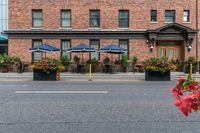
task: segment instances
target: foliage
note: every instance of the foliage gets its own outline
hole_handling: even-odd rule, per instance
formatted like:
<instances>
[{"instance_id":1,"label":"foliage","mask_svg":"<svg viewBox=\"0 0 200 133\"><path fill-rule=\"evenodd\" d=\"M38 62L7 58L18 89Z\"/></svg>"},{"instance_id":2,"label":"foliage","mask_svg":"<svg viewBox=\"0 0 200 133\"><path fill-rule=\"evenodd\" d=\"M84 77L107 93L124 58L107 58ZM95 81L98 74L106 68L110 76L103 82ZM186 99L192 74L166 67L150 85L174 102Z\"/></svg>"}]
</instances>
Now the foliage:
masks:
<instances>
[{"instance_id":1,"label":"foliage","mask_svg":"<svg viewBox=\"0 0 200 133\"><path fill-rule=\"evenodd\" d=\"M90 64L98 64L98 60L95 59L97 58L92 58L94 59L90 59L85 63Z\"/></svg>"},{"instance_id":2,"label":"foliage","mask_svg":"<svg viewBox=\"0 0 200 133\"><path fill-rule=\"evenodd\" d=\"M153 71L157 72L164 73L168 71L172 71L175 70L176 66L175 68L175 65L168 61L166 58L162 57L163 58L151 58L145 61L144 63L144 67L146 71Z\"/></svg>"},{"instance_id":3,"label":"foliage","mask_svg":"<svg viewBox=\"0 0 200 133\"><path fill-rule=\"evenodd\" d=\"M4 71L9 71L7 70L13 67L15 67L17 71L18 72L22 72L22 62L20 58L16 56L10 56L6 54L1 54L0 57L0 67L3 67L4 69L8 69Z\"/></svg>"},{"instance_id":4,"label":"foliage","mask_svg":"<svg viewBox=\"0 0 200 133\"><path fill-rule=\"evenodd\" d=\"M195 58L196 57L189 57L186 63L185 70L186 73L189 73L190 64L192 64L192 71L195 72L197 71L198 67L198 63Z\"/></svg>"},{"instance_id":5,"label":"foliage","mask_svg":"<svg viewBox=\"0 0 200 133\"><path fill-rule=\"evenodd\" d=\"M132 60L134 64L136 64L138 60L137 56L134 56Z\"/></svg>"},{"instance_id":6,"label":"foliage","mask_svg":"<svg viewBox=\"0 0 200 133\"><path fill-rule=\"evenodd\" d=\"M20 73L22 72L22 62L20 58L19 57L13 56L12 59L13 64L19 74Z\"/></svg>"},{"instance_id":7,"label":"foliage","mask_svg":"<svg viewBox=\"0 0 200 133\"><path fill-rule=\"evenodd\" d=\"M172 89L171 90L172 94L175 99L174 105L186 116L187 116L191 113L196 111L200 111L200 88L199 83L192 79L192 74L190 74L187 79L179 78L177 81L177 85Z\"/></svg>"},{"instance_id":8,"label":"foliage","mask_svg":"<svg viewBox=\"0 0 200 133\"><path fill-rule=\"evenodd\" d=\"M109 65L110 63L110 58L109 57L105 57L103 61L105 65Z\"/></svg>"},{"instance_id":9,"label":"foliage","mask_svg":"<svg viewBox=\"0 0 200 133\"><path fill-rule=\"evenodd\" d=\"M80 59L76 54L73 59L73 60L77 65L80 61Z\"/></svg>"},{"instance_id":10,"label":"foliage","mask_svg":"<svg viewBox=\"0 0 200 133\"><path fill-rule=\"evenodd\" d=\"M126 71L129 65L128 61L129 59L128 55L125 55L125 54L121 56L121 64L124 71Z\"/></svg>"},{"instance_id":11,"label":"foliage","mask_svg":"<svg viewBox=\"0 0 200 133\"><path fill-rule=\"evenodd\" d=\"M67 55L65 55L61 57L61 61L62 65L66 66L70 64L70 60L69 60Z\"/></svg>"},{"instance_id":12,"label":"foliage","mask_svg":"<svg viewBox=\"0 0 200 133\"><path fill-rule=\"evenodd\" d=\"M37 62L36 62L33 64L32 65L33 70L41 70L46 73L48 74L52 71L63 71L64 69L64 68L60 61L56 59L47 58L43 58L43 59Z\"/></svg>"},{"instance_id":13,"label":"foliage","mask_svg":"<svg viewBox=\"0 0 200 133\"><path fill-rule=\"evenodd\" d=\"M1 66L5 64L13 62L12 61L12 57L6 54L1 54L0 57L0 62Z\"/></svg>"}]
</instances>

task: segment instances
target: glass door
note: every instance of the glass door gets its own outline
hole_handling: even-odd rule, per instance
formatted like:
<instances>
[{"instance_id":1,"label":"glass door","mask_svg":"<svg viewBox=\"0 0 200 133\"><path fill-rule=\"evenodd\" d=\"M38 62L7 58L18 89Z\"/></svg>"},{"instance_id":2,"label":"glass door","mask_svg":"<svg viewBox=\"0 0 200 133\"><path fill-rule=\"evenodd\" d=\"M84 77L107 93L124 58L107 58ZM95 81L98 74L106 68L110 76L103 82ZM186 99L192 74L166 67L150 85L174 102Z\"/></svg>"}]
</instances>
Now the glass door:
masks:
<instances>
[{"instance_id":1,"label":"glass door","mask_svg":"<svg viewBox=\"0 0 200 133\"><path fill-rule=\"evenodd\" d=\"M174 47L158 47L158 57L165 57L169 60L175 60L180 58L181 57L177 57L176 54L176 48Z\"/></svg>"}]
</instances>

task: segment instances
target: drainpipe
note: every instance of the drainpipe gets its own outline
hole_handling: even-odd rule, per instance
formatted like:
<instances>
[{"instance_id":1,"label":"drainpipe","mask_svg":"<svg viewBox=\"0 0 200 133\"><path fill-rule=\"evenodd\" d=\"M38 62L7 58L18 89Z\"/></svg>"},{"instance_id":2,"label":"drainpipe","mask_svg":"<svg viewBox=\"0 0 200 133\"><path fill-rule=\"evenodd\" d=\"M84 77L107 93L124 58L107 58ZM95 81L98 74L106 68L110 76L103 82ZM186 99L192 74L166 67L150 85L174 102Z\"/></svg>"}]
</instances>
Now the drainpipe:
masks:
<instances>
[{"instance_id":1,"label":"drainpipe","mask_svg":"<svg viewBox=\"0 0 200 133\"><path fill-rule=\"evenodd\" d=\"M196 0L196 28L197 32L196 37L196 58L197 62L199 60L198 57L199 59L198 54L199 49L198 51L199 48L198 43L198 37L199 39L198 35L199 29L198 22L199 24L198 19L199 14L198 7L199 9L198 4L198 0Z\"/></svg>"},{"instance_id":2,"label":"drainpipe","mask_svg":"<svg viewBox=\"0 0 200 133\"><path fill-rule=\"evenodd\" d=\"M196 32L197 30L196 37L196 58L197 62L199 62L198 56L199 55L198 52L199 51L198 48L199 48L198 43L198 27L199 29L198 24L198 13L199 15L198 11L198 7L199 9L198 4L198 0L196 0ZM198 65L197 65L198 67L199 68L200 66ZM198 63L199 65L200 63ZM200 69L198 69L198 70L199 70ZM199 72L200 74L200 71Z\"/></svg>"}]
</instances>

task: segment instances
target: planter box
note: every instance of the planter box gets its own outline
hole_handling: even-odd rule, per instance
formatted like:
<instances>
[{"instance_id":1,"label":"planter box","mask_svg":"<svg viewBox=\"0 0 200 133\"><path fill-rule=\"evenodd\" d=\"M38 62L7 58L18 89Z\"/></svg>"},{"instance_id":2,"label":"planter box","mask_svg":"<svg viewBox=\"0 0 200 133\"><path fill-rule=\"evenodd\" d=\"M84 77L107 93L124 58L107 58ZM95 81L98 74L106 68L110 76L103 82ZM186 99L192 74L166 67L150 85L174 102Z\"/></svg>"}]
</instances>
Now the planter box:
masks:
<instances>
[{"instance_id":1,"label":"planter box","mask_svg":"<svg viewBox=\"0 0 200 133\"><path fill-rule=\"evenodd\" d=\"M145 80L148 81L170 81L170 71L164 73L149 71L145 71Z\"/></svg>"},{"instance_id":2,"label":"planter box","mask_svg":"<svg viewBox=\"0 0 200 133\"><path fill-rule=\"evenodd\" d=\"M36 81L53 81L60 80L60 72L54 71L53 71L48 74L47 74L44 72L40 70L34 70L33 73L33 80Z\"/></svg>"}]
</instances>

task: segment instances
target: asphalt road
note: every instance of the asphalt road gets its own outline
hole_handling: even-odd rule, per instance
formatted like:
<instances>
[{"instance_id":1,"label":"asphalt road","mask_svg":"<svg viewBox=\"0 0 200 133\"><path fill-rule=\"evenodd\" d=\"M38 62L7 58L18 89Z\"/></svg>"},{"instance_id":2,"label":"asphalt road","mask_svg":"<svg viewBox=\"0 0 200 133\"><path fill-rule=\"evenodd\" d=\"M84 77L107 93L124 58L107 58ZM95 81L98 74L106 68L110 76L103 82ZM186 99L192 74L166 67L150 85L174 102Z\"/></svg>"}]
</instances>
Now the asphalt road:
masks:
<instances>
[{"instance_id":1,"label":"asphalt road","mask_svg":"<svg viewBox=\"0 0 200 133\"><path fill-rule=\"evenodd\" d=\"M166 90L174 86L174 81L168 82L147 82L143 81L127 82L122 82L118 81L114 82L67 82L63 81L53 82L34 82L30 81L20 82L14 81L16 82L0 82L0 133L200 133L200 112L194 113L188 117L184 117L173 105L173 99L170 93Z\"/></svg>"}]
</instances>

